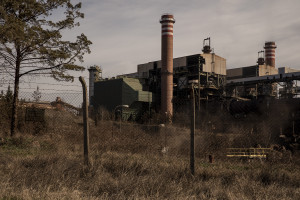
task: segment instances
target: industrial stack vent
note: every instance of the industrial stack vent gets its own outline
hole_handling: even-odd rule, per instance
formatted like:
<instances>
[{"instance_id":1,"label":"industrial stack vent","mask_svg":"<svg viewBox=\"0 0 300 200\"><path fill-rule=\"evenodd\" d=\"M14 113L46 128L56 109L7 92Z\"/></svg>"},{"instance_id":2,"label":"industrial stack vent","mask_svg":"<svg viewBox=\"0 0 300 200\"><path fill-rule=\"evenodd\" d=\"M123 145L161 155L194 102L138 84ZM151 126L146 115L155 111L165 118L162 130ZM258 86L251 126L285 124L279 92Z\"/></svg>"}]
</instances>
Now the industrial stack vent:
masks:
<instances>
[{"instance_id":1,"label":"industrial stack vent","mask_svg":"<svg viewBox=\"0 0 300 200\"><path fill-rule=\"evenodd\" d=\"M202 52L205 53L209 53L207 54L211 53L212 49L211 51L210 41L210 37L209 37L203 40L203 47ZM209 43L206 42L207 40L208 42Z\"/></svg>"},{"instance_id":2,"label":"industrial stack vent","mask_svg":"<svg viewBox=\"0 0 300 200\"><path fill-rule=\"evenodd\" d=\"M259 51L258 53L258 57L257 64L260 65L264 65L265 63L264 54L263 56L264 52L265 51Z\"/></svg>"}]
</instances>

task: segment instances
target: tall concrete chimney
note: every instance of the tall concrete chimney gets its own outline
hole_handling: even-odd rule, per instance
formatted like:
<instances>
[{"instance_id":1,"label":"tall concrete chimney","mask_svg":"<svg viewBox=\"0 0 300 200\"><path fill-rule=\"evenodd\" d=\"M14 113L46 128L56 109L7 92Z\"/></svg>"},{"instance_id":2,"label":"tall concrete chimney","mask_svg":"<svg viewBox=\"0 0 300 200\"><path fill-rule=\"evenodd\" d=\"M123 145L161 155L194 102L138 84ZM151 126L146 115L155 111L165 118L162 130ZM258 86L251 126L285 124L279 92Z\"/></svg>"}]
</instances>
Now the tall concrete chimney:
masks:
<instances>
[{"instance_id":1,"label":"tall concrete chimney","mask_svg":"<svg viewBox=\"0 0 300 200\"><path fill-rule=\"evenodd\" d=\"M264 46L265 52L265 62L267 66L271 66L271 67L275 68L275 51L276 47L275 42L271 41L269 42L265 42L265 48Z\"/></svg>"},{"instance_id":2,"label":"tall concrete chimney","mask_svg":"<svg viewBox=\"0 0 300 200\"><path fill-rule=\"evenodd\" d=\"M167 117L171 117L173 114L173 107L172 103L173 95L173 25L175 22L175 20L172 14L165 14L161 16L161 18L160 22L162 26L162 35L161 58L162 62L161 77L161 111L162 113L167 115Z\"/></svg>"}]
</instances>

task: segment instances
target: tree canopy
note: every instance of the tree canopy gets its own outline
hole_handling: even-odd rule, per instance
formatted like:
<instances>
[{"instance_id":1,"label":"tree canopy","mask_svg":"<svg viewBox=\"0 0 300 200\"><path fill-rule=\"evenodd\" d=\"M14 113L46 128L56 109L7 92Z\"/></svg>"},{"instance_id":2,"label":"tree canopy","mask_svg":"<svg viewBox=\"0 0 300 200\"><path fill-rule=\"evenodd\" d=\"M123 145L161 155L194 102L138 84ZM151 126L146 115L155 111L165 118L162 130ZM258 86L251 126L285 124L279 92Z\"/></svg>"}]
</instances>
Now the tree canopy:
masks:
<instances>
[{"instance_id":1,"label":"tree canopy","mask_svg":"<svg viewBox=\"0 0 300 200\"><path fill-rule=\"evenodd\" d=\"M67 29L71 29L80 24L75 20L78 18L83 18L84 14L80 12L81 3L73 5L70 0L21 0L17 1L13 0L0 0L0 17L1 21L0 28L0 50L1 66L5 68L8 72L13 72L16 77L15 71L17 67L21 68L17 76L21 77L28 74L37 73L49 73L55 78L59 80L73 80L73 77L65 73L69 70L85 70L82 66L76 65L76 61L82 62L84 53L90 53L89 46L91 43L84 34L78 35L75 42L65 41L62 38L62 30ZM54 20L50 20L51 18L55 19L56 17L51 16L56 9L64 10L62 19Z\"/></svg>"},{"instance_id":2,"label":"tree canopy","mask_svg":"<svg viewBox=\"0 0 300 200\"><path fill-rule=\"evenodd\" d=\"M11 74L14 78L14 94L12 106L11 135L14 135L14 131L16 123L17 113L17 107L19 87L19 80L23 75L42 74L49 73L57 80L63 80L72 81L74 77L66 73L70 70L82 71L85 68L76 63L83 61L83 55L90 52L89 46L92 44L84 34L77 36L76 40L72 42L68 40L63 40L62 35L62 31L66 29L71 29L80 25L76 20L85 16L80 11L81 7L81 3L76 4L72 4L71 0L0 0L0 68ZM64 11L60 14L58 11ZM50 15L55 14L55 16Z\"/></svg>"}]
</instances>

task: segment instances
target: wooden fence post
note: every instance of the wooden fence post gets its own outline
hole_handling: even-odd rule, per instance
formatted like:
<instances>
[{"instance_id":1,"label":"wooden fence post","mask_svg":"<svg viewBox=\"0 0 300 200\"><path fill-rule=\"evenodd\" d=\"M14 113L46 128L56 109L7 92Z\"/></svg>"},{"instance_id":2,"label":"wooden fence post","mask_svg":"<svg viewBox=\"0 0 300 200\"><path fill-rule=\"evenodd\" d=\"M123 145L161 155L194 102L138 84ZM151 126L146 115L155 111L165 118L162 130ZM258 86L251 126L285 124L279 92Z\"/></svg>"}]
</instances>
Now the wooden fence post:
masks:
<instances>
[{"instance_id":1,"label":"wooden fence post","mask_svg":"<svg viewBox=\"0 0 300 200\"><path fill-rule=\"evenodd\" d=\"M190 166L191 174L194 175L195 173L195 97L194 90L194 86L192 83L191 100L191 106L190 110L191 118L190 142Z\"/></svg>"},{"instance_id":2,"label":"wooden fence post","mask_svg":"<svg viewBox=\"0 0 300 200\"><path fill-rule=\"evenodd\" d=\"M82 77L80 75L79 80L81 82L83 90L83 107L82 105L83 113L83 122L84 130L83 128L84 136L84 164L87 166L89 166L90 162L89 161L89 133L88 116L88 112L87 95L87 89L85 81Z\"/></svg>"}]
</instances>

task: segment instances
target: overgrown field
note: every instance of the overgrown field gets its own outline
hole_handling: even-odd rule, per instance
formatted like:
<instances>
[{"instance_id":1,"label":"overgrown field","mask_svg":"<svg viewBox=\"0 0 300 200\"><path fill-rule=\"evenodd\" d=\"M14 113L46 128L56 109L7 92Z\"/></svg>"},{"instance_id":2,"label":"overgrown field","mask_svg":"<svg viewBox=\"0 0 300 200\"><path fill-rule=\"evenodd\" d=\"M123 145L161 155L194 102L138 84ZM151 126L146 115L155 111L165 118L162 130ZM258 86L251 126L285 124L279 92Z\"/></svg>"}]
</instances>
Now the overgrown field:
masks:
<instances>
[{"instance_id":1,"label":"overgrown field","mask_svg":"<svg viewBox=\"0 0 300 200\"><path fill-rule=\"evenodd\" d=\"M98 128L91 124L90 133L90 168L84 167L83 162L83 144L82 125L74 120L62 124L59 120L53 123L45 130L38 134L22 133L13 138L8 137L5 132L1 132L0 159L0 199L220 199L300 199L300 171L299 158L286 159L282 156L269 162L258 160L246 161L226 159L224 154L228 143L226 139L205 133L199 134L196 139L196 171L193 177L189 172L189 133L188 129L173 127L163 130L159 130L155 127L143 127L132 124L123 124L120 129L118 122L99 122ZM207 159L208 155L214 155L214 163L209 163ZM161 151L166 145L169 149L165 154Z\"/></svg>"}]
</instances>

